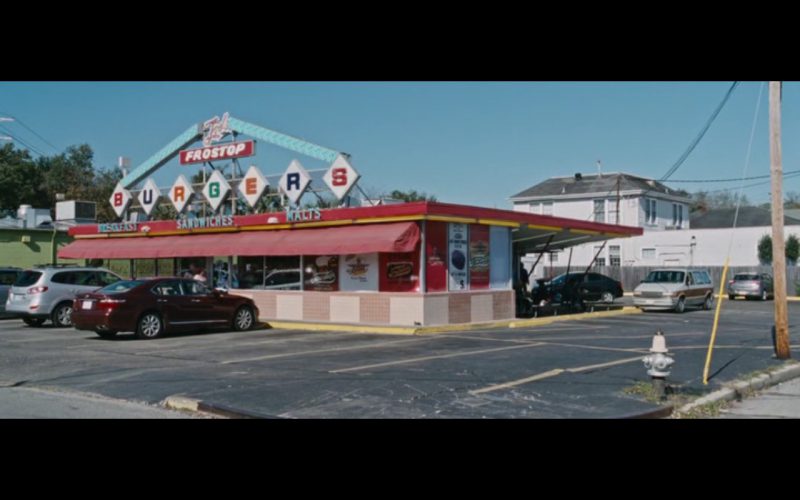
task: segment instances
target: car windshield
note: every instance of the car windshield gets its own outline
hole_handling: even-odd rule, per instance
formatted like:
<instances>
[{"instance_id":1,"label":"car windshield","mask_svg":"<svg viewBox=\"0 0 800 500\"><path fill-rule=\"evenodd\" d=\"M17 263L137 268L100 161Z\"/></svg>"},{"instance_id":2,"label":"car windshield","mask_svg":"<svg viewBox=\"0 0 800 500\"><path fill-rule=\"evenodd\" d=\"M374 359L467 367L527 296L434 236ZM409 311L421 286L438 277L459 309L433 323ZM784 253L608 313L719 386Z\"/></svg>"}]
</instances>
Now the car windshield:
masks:
<instances>
[{"instance_id":1,"label":"car windshield","mask_svg":"<svg viewBox=\"0 0 800 500\"><path fill-rule=\"evenodd\" d=\"M550 282L551 285L564 285L567 275L563 274L552 279ZM569 275L571 283L583 275L581 274L576 274L570 273Z\"/></svg>"},{"instance_id":2,"label":"car windshield","mask_svg":"<svg viewBox=\"0 0 800 500\"><path fill-rule=\"evenodd\" d=\"M101 293L108 294L122 293L142 284L146 282L143 280L121 280L102 288L97 292Z\"/></svg>"},{"instance_id":3,"label":"car windshield","mask_svg":"<svg viewBox=\"0 0 800 500\"><path fill-rule=\"evenodd\" d=\"M733 277L734 281L746 281L759 280L759 275L757 274L737 274Z\"/></svg>"},{"instance_id":4,"label":"car windshield","mask_svg":"<svg viewBox=\"0 0 800 500\"><path fill-rule=\"evenodd\" d=\"M682 283L685 277L685 273L681 271L651 271L643 282L648 283Z\"/></svg>"}]
</instances>

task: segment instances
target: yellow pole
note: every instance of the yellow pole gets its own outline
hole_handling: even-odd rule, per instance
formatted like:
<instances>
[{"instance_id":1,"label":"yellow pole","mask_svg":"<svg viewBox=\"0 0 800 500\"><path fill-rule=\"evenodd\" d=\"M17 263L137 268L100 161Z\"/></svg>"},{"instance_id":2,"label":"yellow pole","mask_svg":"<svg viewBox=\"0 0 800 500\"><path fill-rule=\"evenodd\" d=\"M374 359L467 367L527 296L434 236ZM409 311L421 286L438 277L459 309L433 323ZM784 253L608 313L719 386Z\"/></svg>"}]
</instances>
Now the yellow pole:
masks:
<instances>
[{"instance_id":1,"label":"yellow pole","mask_svg":"<svg viewBox=\"0 0 800 500\"><path fill-rule=\"evenodd\" d=\"M719 292L719 298L717 301L712 331L705 364L703 376L703 384L708 386L708 375L710 367L712 352L717 330L722 301L725 291L725 282L729 261L729 257L727 257L723 267Z\"/></svg>"}]
</instances>

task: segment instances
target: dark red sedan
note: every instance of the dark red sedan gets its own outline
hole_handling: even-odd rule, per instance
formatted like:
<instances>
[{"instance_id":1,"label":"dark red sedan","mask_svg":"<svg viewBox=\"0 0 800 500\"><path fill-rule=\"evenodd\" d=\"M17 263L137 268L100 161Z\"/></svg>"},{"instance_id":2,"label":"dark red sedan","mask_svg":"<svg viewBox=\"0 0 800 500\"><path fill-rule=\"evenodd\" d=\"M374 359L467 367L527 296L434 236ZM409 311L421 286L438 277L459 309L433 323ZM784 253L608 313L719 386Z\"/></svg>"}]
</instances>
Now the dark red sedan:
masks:
<instances>
[{"instance_id":1,"label":"dark red sedan","mask_svg":"<svg viewBox=\"0 0 800 500\"><path fill-rule=\"evenodd\" d=\"M250 329L256 324L259 312L251 299L210 289L203 283L190 279L168 278L157 278L144 280L125 280L116 282L92 293L80 294L73 302L72 323L76 329L94 331L103 338L109 338L121 331L133 331L141 339L158 338L167 332L204 327L223 327L230 326L237 331Z\"/></svg>"}]
</instances>

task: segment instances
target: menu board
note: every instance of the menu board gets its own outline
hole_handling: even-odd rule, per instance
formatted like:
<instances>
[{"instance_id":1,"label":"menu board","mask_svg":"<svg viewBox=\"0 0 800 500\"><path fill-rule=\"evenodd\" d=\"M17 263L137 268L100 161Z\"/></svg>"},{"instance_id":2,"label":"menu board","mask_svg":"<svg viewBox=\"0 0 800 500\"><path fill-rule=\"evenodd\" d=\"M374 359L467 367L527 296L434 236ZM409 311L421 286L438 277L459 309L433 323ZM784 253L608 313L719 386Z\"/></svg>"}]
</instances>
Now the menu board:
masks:
<instances>
[{"instance_id":1,"label":"menu board","mask_svg":"<svg viewBox=\"0 0 800 500\"><path fill-rule=\"evenodd\" d=\"M339 289L342 291L377 291L379 282L378 276L379 258L378 253L345 255L339 260Z\"/></svg>"},{"instance_id":2,"label":"menu board","mask_svg":"<svg viewBox=\"0 0 800 500\"><path fill-rule=\"evenodd\" d=\"M470 289L488 289L490 282L490 253L489 226L476 224L470 226L469 241L469 279Z\"/></svg>"}]
</instances>

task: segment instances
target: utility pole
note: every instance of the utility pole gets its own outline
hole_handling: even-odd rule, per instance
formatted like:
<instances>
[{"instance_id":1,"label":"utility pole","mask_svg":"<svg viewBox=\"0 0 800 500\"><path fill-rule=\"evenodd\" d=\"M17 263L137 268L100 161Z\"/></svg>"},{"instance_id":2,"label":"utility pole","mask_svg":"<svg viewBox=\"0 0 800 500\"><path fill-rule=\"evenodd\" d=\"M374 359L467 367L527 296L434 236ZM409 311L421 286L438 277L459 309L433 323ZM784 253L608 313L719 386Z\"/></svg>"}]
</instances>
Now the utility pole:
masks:
<instances>
[{"instance_id":1,"label":"utility pole","mask_svg":"<svg viewBox=\"0 0 800 500\"><path fill-rule=\"evenodd\" d=\"M776 358L781 359L787 359L791 357L790 351L786 289L786 276L784 230L784 215L782 193L782 164L780 111L781 111L781 90L782 82L772 80L769 84L770 148L771 165L772 239L774 287L775 344Z\"/></svg>"}]
</instances>

